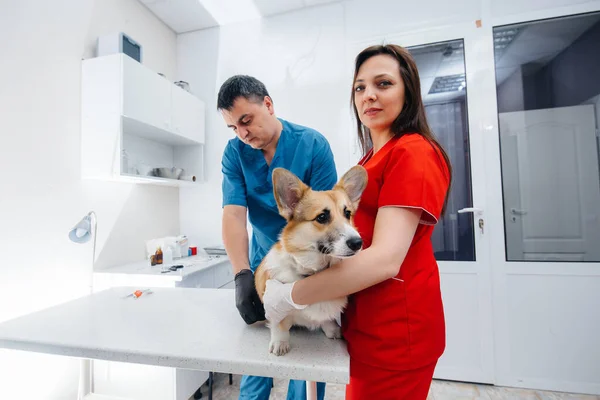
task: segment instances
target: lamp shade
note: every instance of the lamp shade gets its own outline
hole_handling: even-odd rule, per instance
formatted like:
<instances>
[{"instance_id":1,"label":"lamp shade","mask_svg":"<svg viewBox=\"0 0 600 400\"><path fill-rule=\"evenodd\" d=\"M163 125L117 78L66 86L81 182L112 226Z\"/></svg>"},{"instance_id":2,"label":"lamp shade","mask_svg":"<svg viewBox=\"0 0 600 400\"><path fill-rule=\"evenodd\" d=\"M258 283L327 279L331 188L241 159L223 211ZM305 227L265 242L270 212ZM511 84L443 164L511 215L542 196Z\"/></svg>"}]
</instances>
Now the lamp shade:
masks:
<instances>
[{"instance_id":1,"label":"lamp shade","mask_svg":"<svg viewBox=\"0 0 600 400\"><path fill-rule=\"evenodd\" d=\"M69 233L70 240L76 243L84 243L90 240L92 235L91 216L88 214L80 221L73 227Z\"/></svg>"}]
</instances>

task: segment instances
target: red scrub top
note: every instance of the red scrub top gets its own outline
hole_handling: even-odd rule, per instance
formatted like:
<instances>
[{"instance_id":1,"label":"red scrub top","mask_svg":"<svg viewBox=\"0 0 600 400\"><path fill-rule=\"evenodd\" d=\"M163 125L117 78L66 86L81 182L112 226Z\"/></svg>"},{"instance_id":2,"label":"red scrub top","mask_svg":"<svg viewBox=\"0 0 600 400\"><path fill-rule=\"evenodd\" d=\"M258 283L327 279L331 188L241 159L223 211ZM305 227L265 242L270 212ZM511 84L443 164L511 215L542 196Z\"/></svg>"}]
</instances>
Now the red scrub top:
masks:
<instances>
[{"instance_id":1,"label":"red scrub top","mask_svg":"<svg viewBox=\"0 0 600 400\"><path fill-rule=\"evenodd\" d=\"M378 208L386 206L421 208L423 213L412 243L396 277L382 282L350 296L348 306L342 317L343 334L347 342L350 356L367 365L392 370L405 370L418 368L436 361L443 353L445 346L445 323L440 288L439 271L433 252L431 237L435 224L440 216L449 182L449 173L442 154L426 139L417 134L405 134L399 138L390 139L374 156L371 151L360 162L368 171L368 183L363 193L354 221L364 243L363 248L367 248L371 245Z\"/></svg>"}]
</instances>

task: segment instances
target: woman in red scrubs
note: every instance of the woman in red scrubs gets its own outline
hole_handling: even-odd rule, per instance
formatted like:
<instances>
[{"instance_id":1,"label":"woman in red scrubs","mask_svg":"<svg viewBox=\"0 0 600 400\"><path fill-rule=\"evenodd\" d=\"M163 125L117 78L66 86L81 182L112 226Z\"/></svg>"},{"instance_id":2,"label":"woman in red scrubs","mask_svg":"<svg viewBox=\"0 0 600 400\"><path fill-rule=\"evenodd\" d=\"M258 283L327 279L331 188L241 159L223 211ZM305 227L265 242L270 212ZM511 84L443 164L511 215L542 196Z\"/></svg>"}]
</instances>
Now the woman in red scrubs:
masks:
<instances>
[{"instance_id":1,"label":"woman in red scrubs","mask_svg":"<svg viewBox=\"0 0 600 400\"><path fill-rule=\"evenodd\" d=\"M445 325L438 268L433 252L431 237L434 226L444 211L451 180L451 167L449 159L429 128L421 96L420 80L416 65L409 52L395 44L365 48L356 58L352 98L358 125L358 135L364 155L360 162L368 172L368 182L353 220L363 239L363 251L315 275L289 285L269 279L264 299L267 318L276 324L292 310L310 304L350 295L349 304L342 317L342 330L350 355L350 380L345 397L351 400L426 399L436 364L445 347Z\"/></svg>"}]
</instances>

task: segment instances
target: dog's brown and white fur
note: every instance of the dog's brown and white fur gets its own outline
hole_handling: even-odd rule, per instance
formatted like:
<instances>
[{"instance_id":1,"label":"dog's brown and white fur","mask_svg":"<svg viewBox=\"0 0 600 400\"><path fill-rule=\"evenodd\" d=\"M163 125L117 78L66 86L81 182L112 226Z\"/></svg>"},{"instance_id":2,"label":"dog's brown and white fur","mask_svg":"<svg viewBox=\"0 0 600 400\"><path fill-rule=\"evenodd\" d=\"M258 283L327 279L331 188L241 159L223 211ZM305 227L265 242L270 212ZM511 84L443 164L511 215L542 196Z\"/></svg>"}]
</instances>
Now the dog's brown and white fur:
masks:
<instances>
[{"instance_id":1,"label":"dog's brown and white fur","mask_svg":"<svg viewBox=\"0 0 600 400\"><path fill-rule=\"evenodd\" d=\"M273 172L273 189L279 212L287 221L278 241L265 257L255 272L255 283L258 294L262 302L267 279L273 279L285 283L297 281L324 269L344 258L354 256L362 247L362 241L353 224L353 218L367 181L367 173L363 167L355 166L345 173L332 190L326 191L314 191L289 171L277 167ZM312 304L301 310L295 310L276 326L270 323L271 339L269 351L276 355L285 355L289 350L290 328L294 325L303 326L310 329L322 328L328 338L341 338L341 333L336 318L346 306L348 298L344 297L329 301Z\"/></svg>"}]
</instances>

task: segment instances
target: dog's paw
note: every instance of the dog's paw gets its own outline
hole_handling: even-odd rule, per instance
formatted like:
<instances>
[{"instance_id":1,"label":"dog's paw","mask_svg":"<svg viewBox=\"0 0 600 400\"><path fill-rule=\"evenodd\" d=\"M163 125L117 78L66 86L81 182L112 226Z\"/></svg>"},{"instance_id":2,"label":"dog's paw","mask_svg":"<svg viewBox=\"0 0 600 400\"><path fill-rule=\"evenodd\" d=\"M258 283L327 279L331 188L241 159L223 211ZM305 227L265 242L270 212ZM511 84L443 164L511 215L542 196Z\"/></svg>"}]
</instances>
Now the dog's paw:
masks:
<instances>
[{"instance_id":1,"label":"dog's paw","mask_svg":"<svg viewBox=\"0 0 600 400\"><path fill-rule=\"evenodd\" d=\"M290 346L289 341L271 341L269 347L269 352L277 356L281 356L284 355L289 352L290 348Z\"/></svg>"},{"instance_id":2,"label":"dog's paw","mask_svg":"<svg viewBox=\"0 0 600 400\"><path fill-rule=\"evenodd\" d=\"M341 328L335 323L332 324L324 324L322 327L324 332L326 336L327 337L331 339L342 339Z\"/></svg>"}]
</instances>

